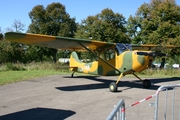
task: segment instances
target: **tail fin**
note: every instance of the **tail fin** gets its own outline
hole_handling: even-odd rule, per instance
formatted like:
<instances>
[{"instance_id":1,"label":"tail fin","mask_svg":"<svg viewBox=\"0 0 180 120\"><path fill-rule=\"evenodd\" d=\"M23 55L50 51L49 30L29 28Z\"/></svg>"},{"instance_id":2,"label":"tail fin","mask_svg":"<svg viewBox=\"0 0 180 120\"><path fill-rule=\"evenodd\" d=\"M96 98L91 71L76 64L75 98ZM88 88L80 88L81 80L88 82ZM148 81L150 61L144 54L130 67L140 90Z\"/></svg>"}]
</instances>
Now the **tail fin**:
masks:
<instances>
[{"instance_id":1,"label":"tail fin","mask_svg":"<svg viewBox=\"0 0 180 120\"><path fill-rule=\"evenodd\" d=\"M77 53L74 51L71 53L70 60L70 67L78 67L79 65L79 64L83 63L83 62L79 60Z\"/></svg>"}]
</instances>

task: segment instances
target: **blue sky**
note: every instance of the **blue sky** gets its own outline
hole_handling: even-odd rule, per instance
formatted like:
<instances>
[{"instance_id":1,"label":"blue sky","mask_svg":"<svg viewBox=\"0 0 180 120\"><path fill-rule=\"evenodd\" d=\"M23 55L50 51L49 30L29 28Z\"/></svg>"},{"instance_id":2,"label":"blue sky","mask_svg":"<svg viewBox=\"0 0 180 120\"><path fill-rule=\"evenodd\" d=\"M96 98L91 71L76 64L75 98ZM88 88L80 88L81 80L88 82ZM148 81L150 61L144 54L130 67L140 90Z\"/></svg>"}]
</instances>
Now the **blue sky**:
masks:
<instances>
[{"instance_id":1,"label":"blue sky","mask_svg":"<svg viewBox=\"0 0 180 120\"><path fill-rule=\"evenodd\" d=\"M0 23L1 31L5 32L5 30L8 26L9 27L11 28L14 21L16 20L20 20L21 22L22 23L26 25L26 30L31 22L29 17L28 14L32 9L34 6L38 5L42 5L45 7L53 2L59 2L64 5L65 5L66 11L70 14L71 18L74 17L76 18L76 22L81 22L82 19L86 19L88 15L95 15L101 12L103 9L108 8L112 9L115 13L117 12L121 14L123 14L124 17L127 18L131 15L133 15L134 16L138 8L144 3L148 3L151 1L149 0L13 0L11 1L7 0L3 0L2 2L1 0L0 13L1 17L0 18ZM179 6L180 4L180 0L176 0L176 2Z\"/></svg>"}]
</instances>

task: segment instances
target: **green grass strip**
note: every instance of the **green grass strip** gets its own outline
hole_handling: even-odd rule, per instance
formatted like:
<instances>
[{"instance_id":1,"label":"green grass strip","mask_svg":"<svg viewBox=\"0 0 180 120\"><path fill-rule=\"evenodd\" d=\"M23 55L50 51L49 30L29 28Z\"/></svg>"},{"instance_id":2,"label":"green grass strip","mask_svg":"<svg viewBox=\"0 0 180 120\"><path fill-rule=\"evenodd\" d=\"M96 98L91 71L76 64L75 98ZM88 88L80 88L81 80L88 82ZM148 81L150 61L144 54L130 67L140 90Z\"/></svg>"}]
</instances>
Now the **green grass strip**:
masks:
<instances>
[{"instance_id":1,"label":"green grass strip","mask_svg":"<svg viewBox=\"0 0 180 120\"><path fill-rule=\"evenodd\" d=\"M62 72L54 70L31 70L29 71L25 70L27 71L0 71L0 85L3 85L17 82L25 80L32 79L45 76L51 75L64 74L69 74L66 72Z\"/></svg>"}]
</instances>

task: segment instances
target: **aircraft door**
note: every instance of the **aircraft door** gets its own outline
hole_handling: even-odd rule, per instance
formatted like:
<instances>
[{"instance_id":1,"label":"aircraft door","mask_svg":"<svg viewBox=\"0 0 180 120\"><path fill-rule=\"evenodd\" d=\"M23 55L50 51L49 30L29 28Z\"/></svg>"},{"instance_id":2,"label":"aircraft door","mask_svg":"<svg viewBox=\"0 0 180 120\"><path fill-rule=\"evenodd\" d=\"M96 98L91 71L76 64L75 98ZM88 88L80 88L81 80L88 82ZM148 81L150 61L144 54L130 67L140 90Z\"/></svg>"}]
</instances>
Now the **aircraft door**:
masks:
<instances>
[{"instance_id":1,"label":"aircraft door","mask_svg":"<svg viewBox=\"0 0 180 120\"><path fill-rule=\"evenodd\" d=\"M104 51L99 52L100 57L110 64L114 67L116 67L115 64L116 59L115 58L116 54L115 56L115 52L114 48L107 48L103 50ZM99 67L102 66L103 72L105 75L114 75L116 70L100 59L98 59L98 65Z\"/></svg>"}]
</instances>

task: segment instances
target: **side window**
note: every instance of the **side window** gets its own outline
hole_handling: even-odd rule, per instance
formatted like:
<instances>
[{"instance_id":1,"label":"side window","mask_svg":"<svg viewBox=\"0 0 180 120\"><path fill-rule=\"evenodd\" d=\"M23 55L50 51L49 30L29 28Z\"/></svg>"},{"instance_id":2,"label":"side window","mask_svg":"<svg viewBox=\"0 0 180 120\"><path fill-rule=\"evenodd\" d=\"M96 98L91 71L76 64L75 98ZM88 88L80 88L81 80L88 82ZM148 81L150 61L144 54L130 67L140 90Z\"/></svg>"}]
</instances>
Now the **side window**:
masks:
<instances>
[{"instance_id":1,"label":"side window","mask_svg":"<svg viewBox=\"0 0 180 120\"><path fill-rule=\"evenodd\" d=\"M114 58L115 58L115 54L113 49L109 49L105 52L106 60L110 60Z\"/></svg>"},{"instance_id":2,"label":"side window","mask_svg":"<svg viewBox=\"0 0 180 120\"><path fill-rule=\"evenodd\" d=\"M96 53L99 57L100 55L100 58L105 59L104 52L105 51L100 50L102 51L96 51ZM98 56L97 59L98 61Z\"/></svg>"}]
</instances>

